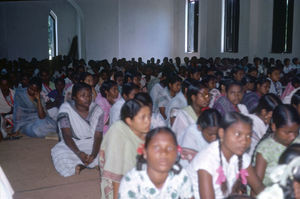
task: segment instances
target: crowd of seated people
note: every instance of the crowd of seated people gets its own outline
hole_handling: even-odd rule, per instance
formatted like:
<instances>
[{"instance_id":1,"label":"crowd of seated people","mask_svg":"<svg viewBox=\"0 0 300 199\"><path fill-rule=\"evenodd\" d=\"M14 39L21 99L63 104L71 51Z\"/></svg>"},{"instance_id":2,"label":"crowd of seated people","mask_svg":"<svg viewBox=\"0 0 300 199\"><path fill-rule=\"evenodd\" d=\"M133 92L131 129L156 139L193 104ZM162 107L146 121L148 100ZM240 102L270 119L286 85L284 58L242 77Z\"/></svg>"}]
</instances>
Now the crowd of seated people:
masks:
<instances>
[{"instance_id":1,"label":"crowd of seated people","mask_svg":"<svg viewBox=\"0 0 300 199\"><path fill-rule=\"evenodd\" d=\"M263 190L276 184L272 176L272 171L280 164L290 165L289 161L280 162L280 157L291 145L299 148L300 138L299 134L300 122L300 62L297 57L293 59L255 58L251 64L246 56L241 59L225 58L209 58L185 57L182 63L180 58L170 59L166 57L162 60L152 58L145 63L141 58L128 60L113 58L111 64L107 60L97 61L73 60L66 56L58 56L50 60L38 60L34 58L29 62L23 59L12 61L0 58L0 84L1 140L17 139L26 136L43 138L50 134L58 134L59 141L52 149L50 154L55 168L59 174L66 177L81 173L84 168L95 168L99 170L101 198L199 198L203 199L218 198L251 198L265 194ZM300 180L295 177L293 189L294 198L300 198ZM300 161L291 165L299 170Z\"/></svg>"}]
</instances>

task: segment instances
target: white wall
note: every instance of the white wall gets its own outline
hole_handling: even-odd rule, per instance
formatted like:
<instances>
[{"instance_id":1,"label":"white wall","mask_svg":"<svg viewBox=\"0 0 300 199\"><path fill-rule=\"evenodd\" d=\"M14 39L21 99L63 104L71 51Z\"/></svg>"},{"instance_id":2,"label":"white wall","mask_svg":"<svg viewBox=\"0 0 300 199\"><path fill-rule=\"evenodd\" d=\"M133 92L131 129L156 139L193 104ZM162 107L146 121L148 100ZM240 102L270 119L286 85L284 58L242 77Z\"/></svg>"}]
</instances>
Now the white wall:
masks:
<instances>
[{"instance_id":1,"label":"white wall","mask_svg":"<svg viewBox=\"0 0 300 199\"><path fill-rule=\"evenodd\" d=\"M128 58L135 57L141 57L145 59L149 59L153 57L161 59L166 56L171 58L174 54L174 28L173 24L174 18L174 0L150 0L120 0L119 21L119 57L124 57Z\"/></svg>"},{"instance_id":2,"label":"white wall","mask_svg":"<svg viewBox=\"0 0 300 199\"><path fill-rule=\"evenodd\" d=\"M68 54L72 39L77 33L76 23L74 23L76 18L76 12L72 6L64 1L51 2L43 1L31 1L29 2L16 2L0 3L0 22L1 26L0 41L1 46L0 49L0 57L5 57L9 59L16 59L19 57L25 58L29 60L33 57L40 59L48 58L48 16L50 9L54 11L57 16L58 20L58 54Z\"/></svg>"},{"instance_id":3,"label":"white wall","mask_svg":"<svg viewBox=\"0 0 300 199\"><path fill-rule=\"evenodd\" d=\"M300 56L300 11L300 1L294 1L294 16L293 49L291 54L271 54L273 6L273 0L246 0L240 1L240 20L239 53L221 53L221 0L199 0L199 52L189 54L185 53L185 0L54 0L41 0L34 1L0 3L0 50L0 57L6 57L10 59L14 59L20 56L29 59L34 56L40 59L48 57L47 30L47 19L50 8L56 13L58 18L58 44L59 54L68 54L73 36L78 35L81 48L80 54L83 58L100 60L106 58L110 61L114 57L122 58L141 57L145 60L153 56L161 59L165 56L172 57L199 56L208 57L240 57L247 56L251 58L255 56L264 56L278 58Z\"/></svg>"},{"instance_id":4,"label":"white wall","mask_svg":"<svg viewBox=\"0 0 300 199\"><path fill-rule=\"evenodd\" d=\"M83 20L83 42L86 53L86 56L82 56L88 60L93 59L99 60L100 59L104 59L108 58L110 62L112 57L118 57L119 43L119 5L118 0L75 0L81 9L84 17Z\"/></svg>"}]
</instances>

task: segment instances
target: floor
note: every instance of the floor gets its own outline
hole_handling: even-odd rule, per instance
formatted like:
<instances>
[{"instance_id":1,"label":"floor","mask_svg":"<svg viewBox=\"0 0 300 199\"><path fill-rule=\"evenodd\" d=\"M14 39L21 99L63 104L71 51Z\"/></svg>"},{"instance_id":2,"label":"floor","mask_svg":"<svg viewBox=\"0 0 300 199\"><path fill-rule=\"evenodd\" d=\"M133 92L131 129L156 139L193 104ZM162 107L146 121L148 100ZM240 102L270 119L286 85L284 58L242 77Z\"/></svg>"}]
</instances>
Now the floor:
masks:
<instances>
[{"instance_id":1,"label":"floor","mask_svg":"<svg viewBox=\"0 0 300 199\"><path fill-rule=\"evenodd\" d=\"M50 149L58 142L54 140L24 137L20 138L22 139L11 141L4 141L0 142L0 164L3 169L15 192L14 199L50 199L54 198L61 199L89 199L100 198L100 184L98 171L94 169L89 169L83 170L81 174L65 178L59 175L56 171L51 160Z\"/></svg>"}]
</instances>

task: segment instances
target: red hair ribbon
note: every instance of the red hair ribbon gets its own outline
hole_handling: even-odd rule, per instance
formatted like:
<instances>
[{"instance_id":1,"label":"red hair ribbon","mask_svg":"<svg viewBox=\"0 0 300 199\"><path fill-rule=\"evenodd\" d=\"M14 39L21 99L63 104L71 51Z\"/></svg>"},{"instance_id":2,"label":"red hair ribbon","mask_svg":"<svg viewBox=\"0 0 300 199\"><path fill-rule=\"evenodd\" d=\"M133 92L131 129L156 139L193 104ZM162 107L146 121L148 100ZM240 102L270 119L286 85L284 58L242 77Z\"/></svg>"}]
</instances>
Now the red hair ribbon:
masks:
<instances>
[{"instance_id":1,"label":"red hair ribbon","mask_svg":"<svg viewBox=\"0 0 300 199\"><path fill-rule=\"evenodd\" d=\"M137 149L137 153L138 155L142 155L144 150L144 144L141 144Z\"/></svg>"}]
</instances>

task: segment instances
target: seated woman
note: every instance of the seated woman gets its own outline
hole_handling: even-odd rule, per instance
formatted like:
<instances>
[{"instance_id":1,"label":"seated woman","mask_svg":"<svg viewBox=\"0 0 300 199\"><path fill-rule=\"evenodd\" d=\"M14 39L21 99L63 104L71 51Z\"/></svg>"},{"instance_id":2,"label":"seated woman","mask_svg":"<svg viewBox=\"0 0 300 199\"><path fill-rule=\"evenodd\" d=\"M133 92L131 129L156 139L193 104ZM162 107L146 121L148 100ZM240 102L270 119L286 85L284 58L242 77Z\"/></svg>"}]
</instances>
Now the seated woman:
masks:
<instances>
[{"instance_id":1,"label":"seated woman","mask_svg":"<svg viewBox=\"0 0 300 199\"><path fill-rule=\"evenodd\" d=\"M251 92L245 93L241 102L243 104L247 107L248 111L250 112L254 111L258 104L260 97L268 93L269 92L270 84L270 80L265 77L260 77L256 82L255 91Z\"/></svg>"},{"instance_id":2,"label":"seated woman","mask_svg":"<svg viewBox=\"0 0 300 199\"><path fill-rule=\"evenodd\" d=\"M87 84L90 86L91 86L92 92L92 101L96 101L95 100L97 96L97 93L95 89L94 79L92 75L91 74L87 72L84 72L80 74L80 76L79 81Z\"/></svg>"},{"instance_id":3,"label":"seated woman","mask_svg":"<svg viewBox=\"0 0 300 199\"><path fill-rule=\"evenodd\" d=\"M166 107L166 108L167 124L168 126L172 126L176 117L177 111L187 106L187 93L188 87L193 83L190 83L196 81L191 79L189 80L184 80L182 83L181 87L181 91L177 93L175 97L172 98Z\"/></svg>"},{"instance_id":4,"label":"seated woman","mask_svg":"<svg viewBox=\"0 0 300 199\"><path fill-rule=\"evenodd\" d=\"M218 99L215 103L213 107L213 108L217 109L222 116L229 112L240 112L243 114L248 114L248 111L246 106L240 103L243 97L242 85L239 82L235 81L230 81L226 86L226 96L223 96Z\"/></svg>"},{"instance_id":5,"label":"seated woman","mask_svg":"<svg viewBox=\"0 0 300 199\"><path fill-rule=\"evenodd\" d=\"M55 90L52 90L48 95L49 100L46 103L46 107L48 111L49 115L52 119L57 120L58 110L61 105L64 101L65 96L64 95L65 82L64 79L60 78L56 78L54 82L55 86Z\"/></svg>"},{"instance_id":6,"label":"seated woman","mask_svg":"<svg viewBox=\"0 0 300 199\"><path fill-rule=\"evenodd\" d=\"M258 105L251 114L247 115L247 116L251 118L253 122L253 126L252 133L250 149L249 148L248 154L249 154L251 158L253 153L256 147L256 146L266 133L269 127L272 116L274 110L278 105L282 104L281 100L276 95L272 93L268 93L260 98Z\"/></svg>"},{"instance_id":7,"label":"seated woman","mask_svg":"<svg viewBox=\"0 0 300 199\"><path fill-rule=\"evenodd\" d=\"M172 127L172 129L176 134L178 143L181 143L184 130L191 125L196 123L196 121L203 111L208 108L210 97L208 88L200 84L196 85L198 86L190 85L187 92L187 96L188 106L178 111L176 118Z\"/></svg>"},{"instance_id":8,"label":"seated woman","mask_svg":"<svg viewBox=\"0 0 300 199\"><path fill-rule=\"evenodd\" d=\"M151 111L150 107L144 104L140 101L133 99L126 102L123 106L121 110L121 120L117 121L110 127L103 140L100 151L100 166L101 186L101 190L102 198L110 199L117 198L121 179L126 173L134 167L136 163L137 149L140 145L144 143L145 137L150 128L151 120Z\"/></svg>"},{"instance_id":9,"label":"seated woman","mask_svg":"<svg viewBox=\"0 0 300 199\"><path fill-rule=\"evenodd\" d=\"M166 126L166 122L162 116L159 112L152 112L151 120L151 124L150 129L153 129L159 127L164 127ZM140 92L136 94L134 98L135 99L142 102L146 105L150 107L152 111L153 103L153 102L150 95L148 93L142 92Z\"/></svg>"},{"instance_id":10,"label":"seated woman","mask_svg":"<svg viewBox=\"0 0 300 199\"><path fill-rule=\"evenodd\" d=\"M182 153L180 163L183 167L185 167L190 163L197 153L198 153L207 147L209 144L217 139L217 133L221 119L221 116L217 110L213 109L208 109L203 112L198 119L196 124L189 126L184 132L183 138L181 143L180 144L182 148Z\"/></svg>"},{"instance_id":11,"label":"seated woman","mask_svg":"<svg viewBox=\"0 0 300 199\"><path fill-rule=\"evenodd\" d=\"M37 78L32 78L29 83L28 88L18 88L15 94L14 103L13 113L13 117L14 125L13 132L19 132L27 135L33 137L44 137L48 134L52 132L56 132L57 125L55 121L49 117L46 108L45 103L42 98L40 94L41 93L42 85L41 80Z\"/></svg>"},{"instance_id":12,"label":"seated woman","mask_svg":"<svg viewBox=\"0 0 300 199\"><path fill-rule=\"evenodd\" d=\"M109 117L109 124L110 126L115 122L121 119L120 118L121 109L124 103L128 100L133 99L136 93L138 93L139 89L139 88L136 84L132 83L127 83L123 85L122 90L121 96L111 108L110 110Z\"/></svg>"},{"instance_id":13,"label":"seated woman","mask_svg":"<svg viewBox=\"0 0 300 199\"><path fill-rule=\"evenodd\" d=\"M97 96L95 102L101 107L104 112L104 119L103 123L104 123L103 133L106 133L107 129L108 131L109 123L109 116L110 110L112 106L116 101L118 97L119 94L117 84L116 82L111 80L106 80L108 81L103 82L101 87L100 88L100 92Z\"/></svg>"},{"instance_id":14,"label":"seated woman","mask_svg":"<svg viewBox=\"0 0 300 199\"><path fill-rule=\"evenodd\" d=\"M14 92L13 90L9 88L9 80L7 76L2 76L0 79L0 103L1 125L1 131L0 136L2 135L3 138L6 138L8 136L10 137L9 127L10 129L13 127L12 118L14 100Z\"/></svg>"},{"instance_id":15,"label":"seated woman","mask_svg":"<svg viewBox=\"0 0 300 199\"><path fill-rule=\"evenodd\" d=\"M161 94L158 100L158 106L160 114L165 118L163 119L167 119L166 110L166 108L171 99L175 97L176 94L180 91L181 87L181 83L182 81L180 77L175 74L171 74L167 79L168 80L168 84L161 92Z\"/></svg>"},{"instance_id":16,"label":"seated woman","mask_svg":"<svg viewBox=\"0 0 300 199\"><path fill-rule=\"evenodd\" d=\"M296 108L297 111L299 116L300 116L300 90L296 92L292 97L291 101L291 105L295 108Z\"/></svg>"},{"instance_id":17,"label":"seated woman","mask_svg":"<svg viewBox=\"0 0 300 199\"><path fill-rule=\"evenodd\" d=\"M92 90L90 86L84 83L78 83L73 86L72 93L73 101L69 101L62 104L60 108L58 117L59 133L61 141L52 148L51 153L53 162L56 169L62 176L67 177L75 174L79 174L81 170L87 167L90 168L98 167L98 160L97 156L102 139L103 123L103 112L99 105L92 102Z\"/></svg>"}]
</instances>

